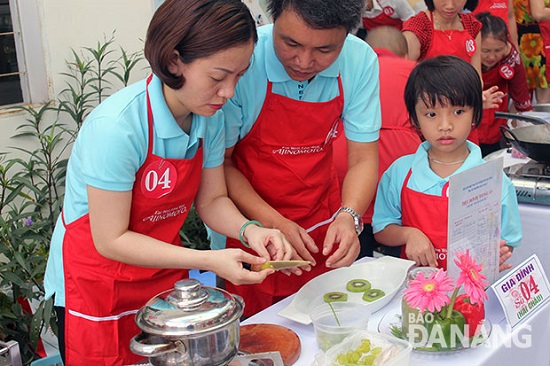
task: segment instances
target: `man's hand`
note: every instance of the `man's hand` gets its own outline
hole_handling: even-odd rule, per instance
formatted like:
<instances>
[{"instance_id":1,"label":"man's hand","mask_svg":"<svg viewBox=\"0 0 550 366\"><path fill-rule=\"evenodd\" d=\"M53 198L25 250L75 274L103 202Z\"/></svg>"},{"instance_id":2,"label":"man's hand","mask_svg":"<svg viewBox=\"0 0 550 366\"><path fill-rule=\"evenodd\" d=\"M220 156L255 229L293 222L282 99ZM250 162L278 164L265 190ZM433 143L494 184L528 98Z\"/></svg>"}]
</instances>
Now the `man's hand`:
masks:
<instances>
[{"instance_id":1,"label":"man's hand","mask_svg":"<svg viewBox=\"0 0 550 366\"><path fill-rule=\"evenodd\" d=\"M338 247L331 256L327 258L326 266L332 268L337 268L351 265L356 260L360 250L360 243L355 229L355 225L352 216L346 213L339 213L329 227L323 245L323 255L328 256L333 250L336 243Z\"/></svg>"}]
</instances>

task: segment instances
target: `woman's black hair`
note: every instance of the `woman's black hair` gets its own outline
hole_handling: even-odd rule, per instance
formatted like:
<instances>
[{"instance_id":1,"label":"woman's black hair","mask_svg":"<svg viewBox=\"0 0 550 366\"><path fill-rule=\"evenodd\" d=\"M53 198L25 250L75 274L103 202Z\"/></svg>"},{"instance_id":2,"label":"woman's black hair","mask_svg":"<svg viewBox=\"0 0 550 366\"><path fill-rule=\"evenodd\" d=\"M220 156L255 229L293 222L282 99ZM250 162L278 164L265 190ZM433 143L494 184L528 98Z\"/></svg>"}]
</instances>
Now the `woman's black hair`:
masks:
<instances>
[{"instance_id":1,"label":"woman's black hair","mask_svg":"<svg viewBox=\"0 0 550 366\"><path fill-rule=\"evenodd\" d=\"M184 77L171 74L169 70L169 65L175 49L178 52L183 63L190 64L198 59L208 57L218 52L253 41L257 43L257 35L255 22L247 6L240 0L166 0L156 11L148 27L144 51L145 56L149 63L153 72L164 84L173 89L178 89L182 87L185 81Z\"/></svg>"},{"instance_id":2,"label":"woman's black hair","mask_svg":"<svg viewBox=\"0 0 550 366\"><path fill-rule=\"evenodd\" d=\"M504 20L497 16L495 16L488 12L483 12L476 15L476 18L482 23L482 27L481 31L482 39L490 35L494 38L506 43L508 42L508 34L509 34L507 26Z\"/></svg>"},{"instance_id":3,"label":"woman's black hair","mask_svg":"<svg viewBox=\"0 0 550 366\"><path fill-rule=\"evenodd\" d=\"M438 56L423 61L416 66L411 73L406 84L404 95L406 107L414 127L419 128L418 117L416 113L416 104L421 100L427 107L433 107L437 104L444 105L473 107L473 118L472 123L477 127L481 121L483 105L482 98L482 85L479 75L473 66L467 62L455 56Z\"/></svg>"}]
</instances>

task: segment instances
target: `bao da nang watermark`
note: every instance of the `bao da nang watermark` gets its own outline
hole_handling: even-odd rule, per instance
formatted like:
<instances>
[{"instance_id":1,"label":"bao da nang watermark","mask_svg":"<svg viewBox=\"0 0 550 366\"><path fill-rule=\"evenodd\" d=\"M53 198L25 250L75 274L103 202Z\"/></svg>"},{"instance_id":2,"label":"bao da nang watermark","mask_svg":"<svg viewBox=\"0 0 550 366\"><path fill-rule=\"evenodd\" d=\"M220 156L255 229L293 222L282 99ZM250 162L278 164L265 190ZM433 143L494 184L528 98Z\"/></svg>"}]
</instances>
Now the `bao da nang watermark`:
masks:
<instances>
[{"instance_id":1,"label":"bao da nang watermark","mask_svg":"<svg viewBox=\"0 0 550 366\"><path fill-rule=\"evenodd\" d=\"M454 349L484 347L491 348L498 348L502 347L509 348L530 348L532 345L532 330L529 324L521 325L513 329L509 324L499 324L491 325L489 322L485 321L478 325L474 331L470 332L470 326L467 324L443 324L433 319L429 319L431 314L425 314L424 324L409 324L406 332L405 337L415 349Z\"/></svg>"}]
</instances>

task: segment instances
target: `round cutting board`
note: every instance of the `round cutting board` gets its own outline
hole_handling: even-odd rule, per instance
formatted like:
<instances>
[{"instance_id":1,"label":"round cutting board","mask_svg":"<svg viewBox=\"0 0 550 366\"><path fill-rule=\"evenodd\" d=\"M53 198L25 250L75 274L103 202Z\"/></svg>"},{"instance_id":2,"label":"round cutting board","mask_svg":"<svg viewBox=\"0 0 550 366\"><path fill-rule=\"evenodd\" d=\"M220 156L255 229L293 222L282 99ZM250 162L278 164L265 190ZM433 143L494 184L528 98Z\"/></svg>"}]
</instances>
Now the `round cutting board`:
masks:
<instances>
[{"instance_id":1,"label":"round cutting board","mask_svg":"<svg viewBox=\"0 0 550 366\"><path fill-rule=\"evenodd\" d=\"M285 366L289 366L296 362L300 355L301 351L301 344L298 335L290 329L279 325L271 324L248 324L240 326L240 339L239 350L249 353L254 353L279 351L283 360Z\"/></svg>"}]
</instances>

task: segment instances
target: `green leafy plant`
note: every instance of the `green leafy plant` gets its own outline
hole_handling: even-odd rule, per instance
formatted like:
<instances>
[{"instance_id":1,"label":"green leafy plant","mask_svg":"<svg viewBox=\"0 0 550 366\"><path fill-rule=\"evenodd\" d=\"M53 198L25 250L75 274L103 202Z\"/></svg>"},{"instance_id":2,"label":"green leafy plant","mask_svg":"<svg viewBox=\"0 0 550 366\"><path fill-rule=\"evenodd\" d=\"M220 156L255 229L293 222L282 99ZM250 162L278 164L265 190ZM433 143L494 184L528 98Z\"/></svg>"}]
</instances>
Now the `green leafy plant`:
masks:
<instances>
[{"instance_id":1,"label":"green leafy plant","mask_svg":"<svg viewBox=\"0 0 550 366\"><path fill-rule=\"evenodd\" d=\"M189 248L201 250L205 250L210 249L210 243L208 239L208 235L205 227L203 222L195 210L193 206L190 210L185 222L180 232L181 237L183 245Z\"/></svg>"},{"instance_id":2,"label":"green leafy plant","mask_svg":"<svg viewBox=\"0 0 550 366\"><path fill-rule=\"evenodd\" d=\"M52 299L45 301L43 281L52 232L62 207L68 158L73 143L83 122L92 109L112 92L128 85L131 74L143 59L141 52L129 53L121 48L114 50L114 33L93 48L88 47L72 52L73 59L67 63L66 86L60 93L56 101L47 103L36 109L31 106L19 106L11 108L22 116L21 121L13 138L15 142L24 141L24 146L20 144L0 153L0 339L18 341L26 365L36 358L37 342L44 329L49 327L57 334ZM26 306L30 301L32 310Z\"/></svg>"}]
</instances>

